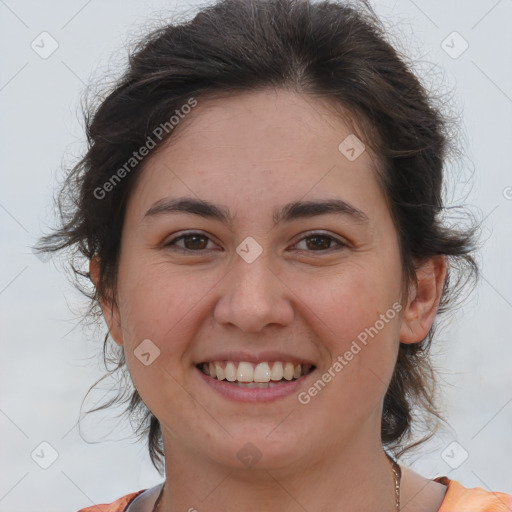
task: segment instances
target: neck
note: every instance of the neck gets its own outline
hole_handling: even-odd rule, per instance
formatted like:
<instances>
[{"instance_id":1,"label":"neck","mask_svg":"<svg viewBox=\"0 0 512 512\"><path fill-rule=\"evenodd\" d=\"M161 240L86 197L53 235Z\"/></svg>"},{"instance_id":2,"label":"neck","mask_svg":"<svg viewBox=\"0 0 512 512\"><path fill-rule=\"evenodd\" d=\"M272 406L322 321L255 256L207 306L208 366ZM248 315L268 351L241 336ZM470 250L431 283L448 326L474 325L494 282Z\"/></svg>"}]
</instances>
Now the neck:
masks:
<instances>
[{"instance_id":1,"label":"neck","mask_svg":"<svg viewBox=\"0 0 512 512\"><path fill-rule=\"evenodd\" d=\"M348 443L342 452L323 453L288 464L247 468L243 469L229 467L198 456L171 443L164 451L172 456L166 458L166 481L158 512L174 512L179 510L209 512L234 512L240 510L247 512L258 512L262 509L270 511L293 512L301 510L335 510L341 512L396 512L395 479L391 464L380 445L372 446L367 444Z\"/></svg>"}]
</instances>

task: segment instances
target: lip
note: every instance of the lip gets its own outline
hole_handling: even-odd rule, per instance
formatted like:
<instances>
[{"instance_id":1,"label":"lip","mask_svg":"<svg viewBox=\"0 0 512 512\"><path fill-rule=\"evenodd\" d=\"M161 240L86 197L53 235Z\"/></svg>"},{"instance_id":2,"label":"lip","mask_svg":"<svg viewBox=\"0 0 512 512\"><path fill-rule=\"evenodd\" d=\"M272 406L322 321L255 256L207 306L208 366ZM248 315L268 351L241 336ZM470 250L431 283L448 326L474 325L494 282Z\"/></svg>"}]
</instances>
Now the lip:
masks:
<instances>
[{"instance_id":1,"label":"lip","mask_svg":"<svg viewBox=\"0 0 512 512\"><path fill-rule=\"evenodd\" d=\"M307 358L299 358L296 356L282 352L270 351L257 353L259 354L240 351L225 351L227 352L218 353L210 356L206 356L204 359L196 361L196 365L203 363L208 363L218 361L247 362L256 364L262 362L275 362L279 361L284 362L290 362L295 365L300 364L306 364L315 365L315 362Z\"/></svg>"},{"instance_id":2,"label":"lip","mask_svg":"<svg viewBox=\"0 0 512 512\"><path fill-rule=\"evenodd\" d=\"M293 381L285 382L269 388L249 388L241 387L231 384L226 381L220 381L205 374L195 366L195 370L207 385L215 391L224 397L231 400L241 402L272 402L285 397L298 393L300 388L307 384L312 375L316 374L316 368L307 374Z\"/></svg>"}]
</instances>

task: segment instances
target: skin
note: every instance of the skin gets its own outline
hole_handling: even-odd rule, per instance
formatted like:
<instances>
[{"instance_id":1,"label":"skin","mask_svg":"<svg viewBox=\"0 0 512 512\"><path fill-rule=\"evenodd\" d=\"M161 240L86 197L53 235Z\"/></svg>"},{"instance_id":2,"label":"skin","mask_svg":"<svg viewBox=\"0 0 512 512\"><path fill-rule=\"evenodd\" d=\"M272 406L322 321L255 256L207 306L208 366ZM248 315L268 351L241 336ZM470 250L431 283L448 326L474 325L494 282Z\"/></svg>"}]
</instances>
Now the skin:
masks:
<instances>
[{"instance_id":1,"label":"skin","mask_svg":"<svg viewBox=\"0 0 512 512\"><path fill-rule=\"evenodd\" d=\"M124 347L129 371L140 396L162 425L166 459L166 482L160 510L236 511L395 511L394 477L380 440L382 405L401 343L416 343L425 338L434 320L446 274L445 258L431 258L418 271L418 287L412 287L407 301L402 295L403 281L397 234L383 192L377 183L371 151L366 150L354 161L349 161L337 147L353 130L320 100L281 90L267 90L220 99L200 100L164 148L150 156L130 198L122 234L116 305L102 301L103 312L113 339ZM225 350L278 350L314 361L318 379L361 333L398 302L404 307L306 406L298 402L296 393L270 403L236 403L218 394L202 381L194 365L206 355ZM274 225L272 210L293 200L343 199L367 215L365 224L345 215L328 214ZM159 199L184 196L206 199L229 209L235 221L232 226L182 212L144 218L146 211ZM401 510L437 511L447 488L402 467ZM249 235L257 241L264 252L250 264L236 253L237 246ZM161 354L147 367L133 353L142 340L150 338ZM252 468L243 465L236 454L248 441L255 445L262 457ZM199 231L208 239L179 241L173 246L164 246L187 230ZM151 510L157 493L155 488L140 501L140 510ZM96 283L100 262L93 258L90 265L92 279ZM321 238L319 250L311 239L311 230L335 240Z\"/></svg>"}]
</instances>

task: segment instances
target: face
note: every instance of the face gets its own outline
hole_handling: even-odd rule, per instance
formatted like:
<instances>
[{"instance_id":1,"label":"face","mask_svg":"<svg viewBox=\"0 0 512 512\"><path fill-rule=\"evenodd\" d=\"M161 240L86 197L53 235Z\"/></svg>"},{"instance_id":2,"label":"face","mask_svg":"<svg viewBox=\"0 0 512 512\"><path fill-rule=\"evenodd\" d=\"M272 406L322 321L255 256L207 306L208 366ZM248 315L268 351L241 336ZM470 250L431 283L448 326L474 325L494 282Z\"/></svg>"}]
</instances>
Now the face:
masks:
<instances>
[{"instance_id":1,"label":"face","mask_svg":"<svg viewBox=\"0 0 512 512\"><path fill-rule=\"evenodd\" d=\"M181 130L179 125L171 144L149 157L128 203L122 237L116 308L107 318L113 338L124 346L128 367L139 394L162 426L166 451L173 457L243 469L247 454L259 458L258 468L294 467L324 461L348 448L380 445L382 402L395 365L404 311L399 312L403 282L397 235L384 195L377 182L370 152L366 149L354 161L352 152L337 148L353 131L323 103L289 91L262 91L220 100L200 100Z\"/></svg>"}]
</instances>

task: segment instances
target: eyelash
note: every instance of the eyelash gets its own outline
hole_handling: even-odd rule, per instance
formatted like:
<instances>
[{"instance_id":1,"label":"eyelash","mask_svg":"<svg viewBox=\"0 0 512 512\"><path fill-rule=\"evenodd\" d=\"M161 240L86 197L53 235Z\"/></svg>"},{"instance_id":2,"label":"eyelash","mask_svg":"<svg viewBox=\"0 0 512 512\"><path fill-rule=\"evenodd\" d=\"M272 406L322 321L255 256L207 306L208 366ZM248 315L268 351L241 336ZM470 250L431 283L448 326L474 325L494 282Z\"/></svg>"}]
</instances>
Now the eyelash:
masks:
<instances>
[{"instance_id":1,"label":"eyelash","mask_svg":"<svg viewBox=\"0 0 512 512\"><path fill-rule=\"evenodd\" d=\"M315 251L316 250L299 249L299 251L306 252L315 252L325 253L342 249L348 247L348 244L337 238L321 232L311 232L299 240L297 244L309 238L319 237L326 238L338 244L338 248L332 248ZM194 250L183 248L176 245L177 241L185 239L189 237L199 236L210 241L212 240L206 235L200 232L189 232L181 235L164 244L164 247L168 248L169 247L173 250L188 253L202 253L207 249Z\"/></svg>"}]
</instances>

